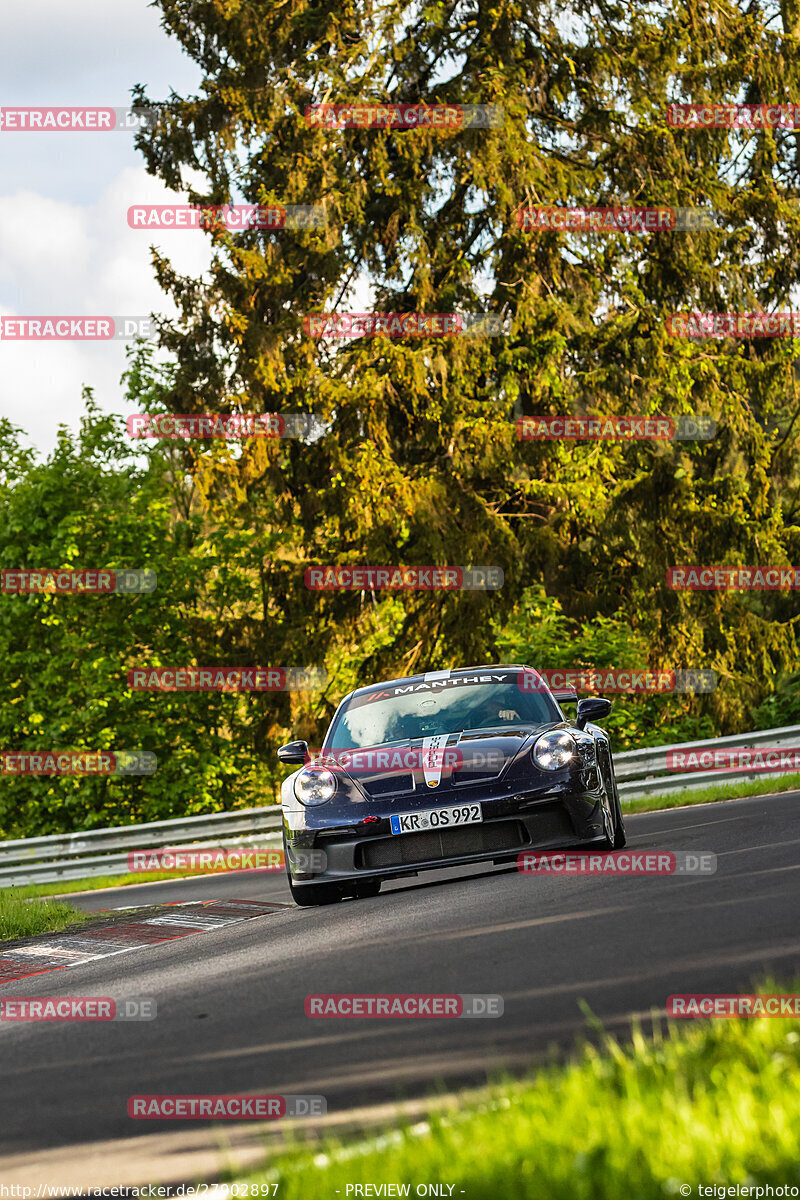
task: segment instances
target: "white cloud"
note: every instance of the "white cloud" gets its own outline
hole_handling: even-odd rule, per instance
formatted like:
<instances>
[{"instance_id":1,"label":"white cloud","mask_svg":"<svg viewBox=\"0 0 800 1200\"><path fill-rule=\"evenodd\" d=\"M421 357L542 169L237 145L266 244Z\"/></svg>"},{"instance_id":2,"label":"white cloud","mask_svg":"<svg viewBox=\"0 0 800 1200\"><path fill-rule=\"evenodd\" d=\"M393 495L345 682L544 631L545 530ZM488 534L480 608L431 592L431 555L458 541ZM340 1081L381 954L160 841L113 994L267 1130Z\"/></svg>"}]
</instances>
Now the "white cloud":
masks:
<instances>
[{"instance_id":1,"label":"white cloud","mask_svg":"<svg viewBox=\"0 0 800 1200\"><path fill-rule=\"evenodd\" d=\"M119 105L127 102L131 84L147 81L162 89L172 83L179 88L197 71L160 26L160 9L144 0L69 0L25 0L24 4L4 5L0 46L0 76L3 80L4 104L92 103ZM176 68L182 77L176 81Z\"/></svg>"},{"instance_id":2,"label":"white cloud","mask_svg":"<svg viewBox=\"0 0 800 1200\"><path fill-rule=\"evenodd\" d=\"M24 191L0 197L0 314L21 316L42 315L144 315L151 312L174 313L174 309L155 282L149 250L154 242L180 273L196 276L206 272L210 259L209 239L200 231L144 232L127 226L127 208L132 204L185 203L139 167L122 170L93 205L76 205ZM93 388L99 405L107 411L128 413L119 379L126 366L125 343L10 341L0 341L0 412L25 429L33 443L45 451L53 445L60 422L76 428L83 408L81 395L84 384Z\"/></svg>"},{"instance_id":3,"label":"white cloud","mask_svg":"<svg viewBox=\"0 0 800 1200\"><path fill-rule=\"evenodd\" d=\"M0 131L0 315L129 315L171 311L154 280L149 247L156 240L182 273L200 274L209 260L208 239L192 231L153 235L127 228L129 204L182 202L146 174L130 133L31 133ZM29 0L4 7L0 43L1 106L126 106L134 84L143 83L154 100L166 98L172 88L180 95L198 90L202 73L160 26L160 9L146 0ZM98 403L108 411L125 411L119 379L126 366L125 344L15 342L0 341L0 413L24 428L41 450L52 447L60 421L76 428L82 409L82 386L93 386Z\"/></svg>"},{"instance_id":4,"label":"white cloud","mask_svg":"<svg viewBox=\"0 0 800 1200\"><path fill-rule=\"evenodd\" d=\"M4 5L0 43L0 77L2 88L1 106L127 106L132 87L141 82L155 101L167 98L171 88L181 95L197 92L203 75L197 66L160 26L160 9L144 0L27 0L18 4ZM0 129L0 179L13 186L61 199L92 204L100 190L123 169L141 162L131 132L16 132Z\"/></svg>"},{"instance_id":5,"label":"white cloud","mask_svg":"<svg viewBox=\"0 0 800 1200\"><path fill-rule=\"evenodd\" d=\"M30 191L21 191L9 196L0 196L0 279L22 289L25 279L37 277L51 270L56 277L68 277L72 272L81 271L89 255L89 240L85 227L85 212Z\"/></svg>"}]
</instances>

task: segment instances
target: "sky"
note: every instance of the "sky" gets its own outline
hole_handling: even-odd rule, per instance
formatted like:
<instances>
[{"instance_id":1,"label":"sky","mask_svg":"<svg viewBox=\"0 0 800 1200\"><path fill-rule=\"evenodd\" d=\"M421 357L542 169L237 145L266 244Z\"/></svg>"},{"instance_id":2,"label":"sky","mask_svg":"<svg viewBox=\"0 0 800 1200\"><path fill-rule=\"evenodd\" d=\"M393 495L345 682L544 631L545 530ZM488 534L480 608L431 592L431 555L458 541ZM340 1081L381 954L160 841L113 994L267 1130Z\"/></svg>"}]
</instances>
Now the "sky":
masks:
<instances>
[{"instance_id":1,"label":"sky","mask_svg":"<svg viewBox=\"0 0 800 1200\"><path fill-rule=\"evenodd\" d=\"M210 259L208 238L199 230L147 231L128 228L127 211L131 204L186 202L147 174L130 132L23 132L0 128L0 316L172 314L175 310L156 284L149 253L152 244L168 255L180 273L200 275ZM131 87L141 82L153 99L164 99L172 88L180 95L193 94L201 82L198 68L160 26L160 11L141 0L29 0L4 10L0 43L0 106L129 106ZM83 409L82 389L89 386L102 410L128 415L134 409L126 402L120 378L126 366L125 343L0 341L0 414L25 430L25 441L46 454L54 445L60 423L76 429Z\"/></svg>"}]
</instances>

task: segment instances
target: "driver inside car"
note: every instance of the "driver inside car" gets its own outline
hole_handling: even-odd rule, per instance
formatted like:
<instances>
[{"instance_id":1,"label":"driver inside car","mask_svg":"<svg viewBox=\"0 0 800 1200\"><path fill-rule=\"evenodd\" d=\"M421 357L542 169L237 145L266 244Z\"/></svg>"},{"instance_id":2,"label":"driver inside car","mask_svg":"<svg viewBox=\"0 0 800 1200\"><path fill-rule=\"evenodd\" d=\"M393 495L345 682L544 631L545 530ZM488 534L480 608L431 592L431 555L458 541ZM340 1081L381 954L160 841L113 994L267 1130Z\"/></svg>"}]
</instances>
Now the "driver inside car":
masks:
<instances>
[{"instance_id":1,"label":"driver inside car","mask_svg":"<svg viewBox=\"0 0 800 1200\"><path fill-rule=\"evenodd\" d=\"M490 702L481 706L473 715L472 720L479 726L490 726L495 724L522 720L520 713L516 709L508 708L498 708L497 702Z\"/></svg>"}]
</instances>

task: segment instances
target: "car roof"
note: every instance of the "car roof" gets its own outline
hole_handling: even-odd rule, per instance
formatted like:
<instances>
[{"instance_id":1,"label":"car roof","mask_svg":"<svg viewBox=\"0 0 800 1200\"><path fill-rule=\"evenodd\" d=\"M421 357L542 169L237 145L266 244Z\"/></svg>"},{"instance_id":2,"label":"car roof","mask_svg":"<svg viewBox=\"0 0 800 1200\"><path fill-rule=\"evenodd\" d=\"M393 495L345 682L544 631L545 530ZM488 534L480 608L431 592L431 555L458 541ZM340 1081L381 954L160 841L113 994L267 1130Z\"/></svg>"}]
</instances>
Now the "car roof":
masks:
<instances>
[{"instance_id":1,"label":"car roof","mask_svg":"<svg viewBox=\"0 0 800 1200\"><path fill-rule=\"evenodd\" d=\"M468 674L478 671L490 671L494 670L513 671L533 670L530 666L523 664L494 663L423 672L411 676L379 681L363 687L355 689L342 698L341 705L358 695L362 695L389 686L425 682ZM571 698L571 693L559 691L553 694L564 699Z\"/></svg>"},{"instance_id":2,"label":"car roof","mask_svg":"<svg viewBox=\"0 0 800 1200\"><path fill-rule=\"evenodd\" d=\"M485 665L446 669L434 670L416 673L415 675L382 680L353 690L350 695L360 695L376 689L397 685L440 679L468 674L475 671L496 670L519 670L526 669L522 665L512 664L483 664Z\"/></svg>"}]
</instances>

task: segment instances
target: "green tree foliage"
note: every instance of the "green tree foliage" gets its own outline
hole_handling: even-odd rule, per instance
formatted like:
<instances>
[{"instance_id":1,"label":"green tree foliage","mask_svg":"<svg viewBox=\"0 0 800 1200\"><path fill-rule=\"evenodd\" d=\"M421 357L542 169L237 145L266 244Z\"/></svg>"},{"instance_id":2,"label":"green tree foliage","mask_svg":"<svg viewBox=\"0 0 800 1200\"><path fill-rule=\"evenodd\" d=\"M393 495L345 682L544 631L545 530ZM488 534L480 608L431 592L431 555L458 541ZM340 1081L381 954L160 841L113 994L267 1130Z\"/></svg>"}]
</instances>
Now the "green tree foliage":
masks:
<instances>
[{"instance_id":1,"label":"green tree foliage","mask_svg":"<svg viewBox=\"0 0 800 1200\"><path fill-rule=\"evenodd\" d=\"M558 600L547 595L540 585L527 590L506 626L497 630L497 641L504 661L535 665L542 670L572 670L584 668L641 670L648 659L648 646L644 636L632 628L624 616L599 614L589 621L575 621L565 616ZM689 694L614 694L609 696L613 704L612 713L602 723L612 736L614 748L620 750L714 737L715 731L710 714L700 715L698 699ZM561 706L574 715L574 702L564 702Z\"/></svg>"},{"instance_id":2,"label":"green tree foliage","mask_svg":"<svg viewBox=\"0 0 800 1200\"><path fill-rule=\"evenodd\" d=\"M266 803L274 799L276 781L262 744L275 724L291 725L290 694L141 692L128 689L127 672L136 666L259 666L253 630L270 624L250 552L251 535L210 525L198 512L192 485L164 449L136 459L118 419L100 415L91 401L79 436L74 439L62 428L57 447L46 462L37 462L21 448L16 431L5 423L0 440L0 488L3 504L0 520L0 568L149 569L157 573L158 589L150 594L7 594L0 596L0 747L5 750L149 750L160 762L155 775L119 778L60 776L4 776L0 781L0 837L28 836Z\"/></svg>"},{"instance_id":3,"label":"green tree foliage","mask_svg":"<svg viewBox=\"0 0 800 1200\"><path fill-rule=\"evenodd\" d=\"M2 604L10 695L7 735L84 744L106 732L156 735L170 764L154 781L82 786L91 823L148 812L253 802L283 729L316 740L343 691L381 675L545 653L537 623L572 634L569 653L578 660L636 654L635 664L716 669L721 686L706 698L644 702L654 730L743 730L778 680L798 671L794 594L680 593L665 587L669 565L800 563L797 382L791 341L730 339L684 340L667 335L669 313L792 309L800 270L800 133L783 129L675 129L665 116L672 101L776 103L800 100L800 4L707 0L633 6L578 0L567 8L512 0L415 5L367 0L157 0L164 26L204 73L197 96L135 99L160 106L161 120L137 139L149 171L199 205L238 203L323 205L327 228L209 233L215 254L209 279L183 278L155 247L154 271L181 314L160 324L169 370L140 353L129 376L130 398L145 412L312 412L325 429L320 437L165 445L131 459L123 439L91 420L77 445L64 435L51 462L36 466L8 439L2 553L9 566L93 554L155 568L162 582L155 596L97 601L39 597ZM200 664L326 666L332 680L323 697L146 697L106 689L138 655L169 664L178 655ZM498 593L314 593L302 584L311 563L500 565L507 581ZM718 422L709 442L625 443L518 442L513 417L541 414L701 414ZM493 312L507 323L502 337L333 341L307 336L304 315L366 308L392 312ZM604 236L521 229L518 209L533 205L679 206L714 213L713 228ZM505 116L499 128L329 129L305 122L308 105L358 101L496 104ZM36 795L44 797L38 828L78 819L77 785L13 782L28 826ZM617 734L652 739L623 704Z\"/></svg>"},{"instance_id":4,"label":"green tree foliage","mask_svg":"<svg viewBox=\"0 0 800 1200\"><path fill-rule=\"evenodd\" d=\"M211 504L280 548L264 553L264 585L287 612L285 633L328 660L349 647L360 659L356 677L494 657L493 634L532 583L543 583L573 620L620 616L641 634L653 665L671 661L715 668L724 681L704 707L725 732L745 726L753 699L797 656L791 597L674 593L664 585L671 564L797 562L795 386L787 343L679 340L666 335L668 313L788 307L798 272L798 144L792 132L672 129L665 118L670 101L790 101L797 78L796 31L790 11L723 2L636 6L575 3L566 10L508 0L487 8L470 0L431 5L246 1L159 0L163 22L205 74L198 96L169 98L158 127L139 139L149 170L175 188L192 179L193 202L316 203L327 209L327 231L213 233L216 255L210 284L180 277L158 252L155 269L183 315L162 330L179 370L160 400L170 411L312 411L331 426L314 444L251 444L237 460L209 465L207 449L187 453ZM308 595L299 569L314 562L497 562L507 574L501 594L404 595L403 618L372 637L384 605L360 594ZM303 314L351 308L368 283L380 311L494 311L509 319L509 334L496 338L321 343L303 333ZM513 414L590 412L712 416L720 431L710 443L518 444ZM604 237L521 230L516 213L523 204L680 205L721 213L713 230ZM302 115L314 102L418 101L500 105L503 127L454 131L312 128Z\"/></svg>"}]
</instances>

